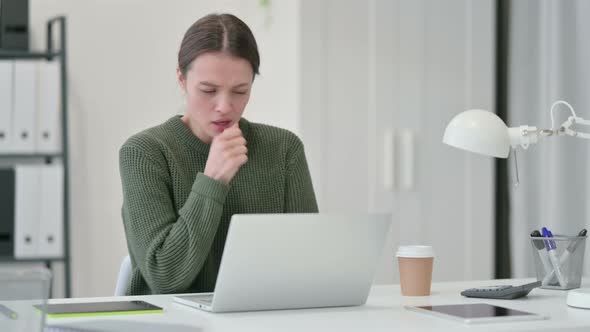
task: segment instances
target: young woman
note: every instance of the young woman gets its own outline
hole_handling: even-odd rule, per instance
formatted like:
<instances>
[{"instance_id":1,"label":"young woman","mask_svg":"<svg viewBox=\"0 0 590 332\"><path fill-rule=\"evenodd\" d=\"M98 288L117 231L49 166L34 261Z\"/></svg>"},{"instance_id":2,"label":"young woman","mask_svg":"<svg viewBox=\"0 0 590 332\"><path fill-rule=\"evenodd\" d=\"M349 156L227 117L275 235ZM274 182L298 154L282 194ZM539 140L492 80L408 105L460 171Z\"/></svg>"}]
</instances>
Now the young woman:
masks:
<instances>
[{"instance_id":1,"label":"young woman","mask_svg":"<svg viewBox=\"0 0 590 332\"><path fill-rule=\"evenodd\" d=\"M178 56L178 81L186 96L186 108L183 115L175 116L158 126L144 130L128 139L120 149L120 169L124 200L122 212L128 247L132 263L132 277L127 290L128 295L213 291L231 216L238 213L271 213L314 212L318 210L302 143L295 135L286 130L247 121L242 115L248 102L260 61L256 42L248 26L238 18L229 14L213 14L201 18L190 27L183 38Z\"/></svg>"}]
</instances>

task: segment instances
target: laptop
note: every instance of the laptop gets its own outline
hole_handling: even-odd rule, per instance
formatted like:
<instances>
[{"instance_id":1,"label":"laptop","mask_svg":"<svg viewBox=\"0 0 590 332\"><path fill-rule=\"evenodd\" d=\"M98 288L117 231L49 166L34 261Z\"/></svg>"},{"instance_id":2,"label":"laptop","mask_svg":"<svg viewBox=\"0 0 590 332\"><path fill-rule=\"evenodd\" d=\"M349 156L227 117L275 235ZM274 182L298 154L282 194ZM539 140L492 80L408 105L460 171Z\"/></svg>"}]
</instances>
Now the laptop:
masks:
<instances>
[{"instance_id":1,"label":"laptop","mask_svg":"<svg viewBox=\"0 0 590 332\"><path fill-rule=\"evenodd\" d=\"M362 305L366 302L382 252L391 222L391 215L365 214L246 214L232 216L215 288L213 293L199 293L173 297L175 302L212 312L230 312Z\"/></svg>"}]
</instances>

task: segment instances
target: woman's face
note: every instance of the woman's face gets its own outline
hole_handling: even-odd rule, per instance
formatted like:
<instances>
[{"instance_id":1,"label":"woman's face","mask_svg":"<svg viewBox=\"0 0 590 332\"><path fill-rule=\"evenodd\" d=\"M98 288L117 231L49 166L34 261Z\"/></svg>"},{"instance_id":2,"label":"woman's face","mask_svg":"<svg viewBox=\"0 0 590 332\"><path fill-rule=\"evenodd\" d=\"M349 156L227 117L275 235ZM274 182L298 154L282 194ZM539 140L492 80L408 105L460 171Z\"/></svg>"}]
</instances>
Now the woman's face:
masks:
<instances>
[{"instance_id":1,"label":"woman's face","mask_svg":"<svg viewBox=\"0 0 590 332\"><path fill-rule=\"evenodd\" d=\"M192 62L184 77L178 68L177 72L179 82L185 92L187 108L182 120L188 124L195 135L202 141L209 144L215 136L239 121L249 100L253 79L253 69L247 60L219 52L213 52L200 55Z\"/></svg>"}]
</instances>

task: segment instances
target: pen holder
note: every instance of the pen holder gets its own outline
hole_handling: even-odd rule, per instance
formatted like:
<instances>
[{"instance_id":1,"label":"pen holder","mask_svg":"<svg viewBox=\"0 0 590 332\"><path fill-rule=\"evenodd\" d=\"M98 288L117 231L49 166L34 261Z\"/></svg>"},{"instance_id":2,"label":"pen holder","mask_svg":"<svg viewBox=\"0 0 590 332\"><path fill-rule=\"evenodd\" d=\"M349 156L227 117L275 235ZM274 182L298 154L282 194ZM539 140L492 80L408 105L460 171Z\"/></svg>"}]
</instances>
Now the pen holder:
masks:
<instances>
[{"instance_id":1,"label":"pen holder","mask_svg":"<svg viewBox=\"0 0 590 332\"><path fill-rule=\"evenodd\" d=\"M44 308L48 298L51 280L51 272L47 269L43 268L27 269L29 268L20 269L17 267L10 267L10 269L0 269L0 331L16 331L39 332L43 330L45 319L45 315L34 307L34 305L40 305Z\"/></svg>"},{"instance_id":2,"label":"pen holder","mask_svg":"<svg viewBox=\"0 0 590 332\"><path fill-rule=\"evenodd\" d=\"M541 288L566 290L580 287L582 275L585 247L586 236L569 236L557 235L551 238L541 237L530 237L537 280L542 282Z\"/></svg>"}]
</instances>

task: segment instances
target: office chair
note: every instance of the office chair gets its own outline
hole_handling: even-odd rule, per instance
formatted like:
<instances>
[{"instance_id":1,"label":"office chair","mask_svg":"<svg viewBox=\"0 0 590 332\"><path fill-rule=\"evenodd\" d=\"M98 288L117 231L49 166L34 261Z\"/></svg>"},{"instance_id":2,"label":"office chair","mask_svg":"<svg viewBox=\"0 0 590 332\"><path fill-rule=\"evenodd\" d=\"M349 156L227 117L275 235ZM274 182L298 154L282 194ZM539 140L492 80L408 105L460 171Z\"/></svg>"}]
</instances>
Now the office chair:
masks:
<instances>
[{"instance_id":1,"label":"office chair","mask_svg":"<svg viewBox=\"0 0 590 332\"><path fill-rule=\"evenodd\" d=\"M131 263L130 256L126 255L123 259L121 263L116 286L115 292L114 296L125 296L127 287L130 281L131 275Z\"/></svg>"}]
</instances>

